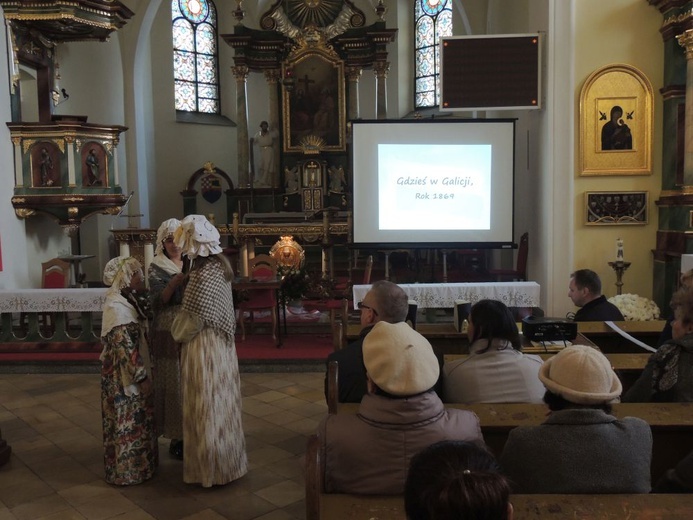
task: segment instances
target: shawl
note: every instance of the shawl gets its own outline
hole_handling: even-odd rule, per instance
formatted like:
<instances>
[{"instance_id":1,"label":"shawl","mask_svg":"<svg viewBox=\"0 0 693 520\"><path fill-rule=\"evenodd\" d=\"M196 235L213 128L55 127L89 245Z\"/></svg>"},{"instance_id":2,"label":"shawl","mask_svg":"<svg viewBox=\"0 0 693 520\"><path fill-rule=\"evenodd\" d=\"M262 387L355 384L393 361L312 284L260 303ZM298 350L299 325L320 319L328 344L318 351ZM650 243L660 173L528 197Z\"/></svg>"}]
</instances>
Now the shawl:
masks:
<instances>
[{"instance_id":1,"label":"shawl","mask_svg":"<svg viewBox=\"0 0 693 520\"><path fill-rule=\"evenodd\" d=\"M109 291L105 300L102 311L102 322L101 337L105 337L113 328L131 323L139 323L139 316L137 310L122 294Z\"/></svg>"},{"instance_id":2,"label":"shawl","mask_svg":"<svg viewBox=\"0 0 693 520\"><path fill-rule=\"evenodd\" d=\"M201 261L189 274L189 279L185 291L182 305L183 309L200 318L206 326L213 328L227 335L232 339L235 332L235 320L231 284L224 277L223 265L214 257Z\"/></svg>"},{"instance_id":3,"label":"shawl","mask_svg":"<svg viewBox=\"0 0 693 520\"><path fill-rule=\"evenodd\" d=\"M151 263L159 267L168 274L172 276L183 271L170 259L166 255L162 253L157 255L153 258Z\"/></svg>"}]
</instances>

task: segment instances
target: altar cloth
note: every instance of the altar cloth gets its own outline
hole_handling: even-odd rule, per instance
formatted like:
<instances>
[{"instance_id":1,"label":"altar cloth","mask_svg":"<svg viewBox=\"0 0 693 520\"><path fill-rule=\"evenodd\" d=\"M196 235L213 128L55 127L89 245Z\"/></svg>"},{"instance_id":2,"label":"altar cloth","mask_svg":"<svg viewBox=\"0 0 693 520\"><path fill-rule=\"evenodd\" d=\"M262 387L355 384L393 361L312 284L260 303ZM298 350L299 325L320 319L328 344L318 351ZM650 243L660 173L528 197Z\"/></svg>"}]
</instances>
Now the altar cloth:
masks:
<instances>
[{"instance_id":1,"label":"altar cloth","mask_svg":"<svg viewBox=\"0 0 693 520\"><path fill-rule=\"evenodd\" d=\"M431 308L453 308L456 301L465 301L473 304L483 299L490 299L499 300L509 307L540 307L540 285L535 282L484 282L482 283L444 283L398 284L406 293L410 300L416 301L420 309ZM371 285L353 285L353 291L354 307L364 298Z\"/></svg>"},{"instance_id":2,"label":"altar cloth","mask_svg":"<svg viewBox=\"0 0 693 520\"><path fill-rule=\"evenodd\" d=\"M101 312L107 288L61 288L59 289L30 289L0 290L0 313L31 312Z\"/></svg>"}]
</instances>

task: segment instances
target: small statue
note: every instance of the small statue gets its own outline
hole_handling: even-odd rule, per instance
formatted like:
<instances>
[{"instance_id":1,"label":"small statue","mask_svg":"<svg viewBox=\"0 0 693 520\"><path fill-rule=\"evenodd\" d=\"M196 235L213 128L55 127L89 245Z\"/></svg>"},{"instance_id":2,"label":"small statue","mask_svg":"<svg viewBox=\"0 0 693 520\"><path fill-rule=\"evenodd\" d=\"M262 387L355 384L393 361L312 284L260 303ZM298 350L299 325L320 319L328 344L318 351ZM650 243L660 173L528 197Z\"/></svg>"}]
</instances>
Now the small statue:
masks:
<instances>
[{"instance_id":1,"label":"small statue","mask_svg":"<svg viewBox=\"0 0 693 520\"><path fill-rule=\"evenodd\" d=\"M299 175L297 167L291 168L285 167L285 184L287 193L293 193L298 192L299 188Z\"/></svg>"},{"instance_id":2,"label":"small statue","mask_svg":"<svg viewBox=\"0 0 693 520\"><path fill-rule=\"evenodd\" d=\"M53 164L51 157L46 148L42 148L41 151L40 172L41 174L41 186L51 186L55 183L52 178Z\"/></svg>"},{"instance_id":3,"label":"small statue","mask_svg":"<svg viewBox=\"0 0 693 520\"><path fill-rule=\"evenodd\" d=\"M331 167L328 169L329 177L329 191L335 193L343 193L344 189L344 185L346 184L345 175L343 167L341 165L336 167Z\"/></svg>"}]
</instances>

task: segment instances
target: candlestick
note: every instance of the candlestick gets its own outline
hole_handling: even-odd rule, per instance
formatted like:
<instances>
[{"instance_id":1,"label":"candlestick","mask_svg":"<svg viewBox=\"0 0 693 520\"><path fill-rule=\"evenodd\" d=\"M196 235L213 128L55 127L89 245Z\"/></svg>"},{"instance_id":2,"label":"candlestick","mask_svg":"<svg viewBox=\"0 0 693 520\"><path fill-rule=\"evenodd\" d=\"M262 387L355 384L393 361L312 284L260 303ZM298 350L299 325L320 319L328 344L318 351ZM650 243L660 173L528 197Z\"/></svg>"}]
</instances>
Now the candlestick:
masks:
<instances>
[{"instance_id":1,"label":"candlestick","mask_svg":"<svg viewBox=\"0 0 693 520\"><path fill-rule=\"evenodd\" d=\"M625 262L621 260L617 260L616 262L608 262L608 264L615 271L617 280L615 285L617 286L617 295L621 295L623 283L622 279L624 272L628 269L632 262Z\"/></svg>"},{"instance_id":2,"label":"candlestick","mask_svg":"<svg viewBox=\"0 0 693 520\"><path fill-rule=\"evenodd\" d=\"M624 259L623 240L621 238L617 238L616 242L617 248L616 261L624 261Z\"/></svg>"}]
</instances>

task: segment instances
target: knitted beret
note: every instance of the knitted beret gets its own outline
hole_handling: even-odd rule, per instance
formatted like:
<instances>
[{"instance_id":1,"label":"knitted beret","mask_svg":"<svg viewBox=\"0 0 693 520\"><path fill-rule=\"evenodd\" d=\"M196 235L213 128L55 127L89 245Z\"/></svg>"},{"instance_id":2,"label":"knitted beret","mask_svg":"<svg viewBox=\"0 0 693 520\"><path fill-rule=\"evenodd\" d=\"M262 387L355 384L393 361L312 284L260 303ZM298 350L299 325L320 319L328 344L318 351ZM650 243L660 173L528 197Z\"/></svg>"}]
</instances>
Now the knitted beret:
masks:
<instances>
[{"instance_id":1,"label":"knitted beret","mask_svg":"<svg viewBox=\"0 0 693 520\"><path fill-rule=\"evenodd\" d=\"M363 346L364 363L369 377L382 390L390 394L398 396L408 396L415 395L430 389L436 384L439 376L439 363L428 340L404 322L393 324L381 321L377 323L364 339Z\"/></svg>"},{"instance_id":2,"label":"knitted beret","mask_svg":"<svg viewBox=\"0 0 693 520\"><path fill-rule=\"evenodd\" d=\"M539 378L546 388L550 391L573 403L586 405L608 403L614 401L621 395L622 386L608 359L597 349L583 345L572 345L550 358L540 367Z\"/></svg>"}]
</instances>

